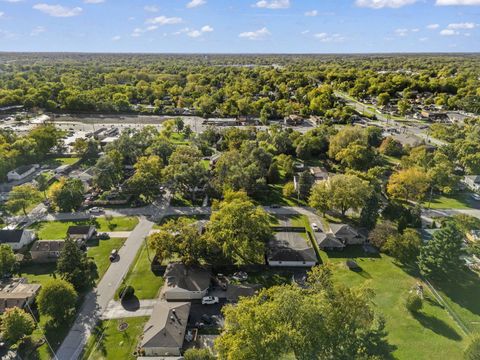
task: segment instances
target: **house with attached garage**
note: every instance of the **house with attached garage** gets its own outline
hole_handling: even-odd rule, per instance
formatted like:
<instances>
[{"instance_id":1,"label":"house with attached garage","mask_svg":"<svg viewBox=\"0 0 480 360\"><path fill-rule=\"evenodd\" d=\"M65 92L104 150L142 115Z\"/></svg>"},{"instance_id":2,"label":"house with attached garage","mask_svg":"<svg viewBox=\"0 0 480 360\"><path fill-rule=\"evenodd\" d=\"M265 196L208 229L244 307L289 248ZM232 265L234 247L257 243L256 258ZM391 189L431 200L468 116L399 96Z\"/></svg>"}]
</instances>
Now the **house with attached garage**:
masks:
<instances>
[{"instance_id":1,"label":"house with attached garage","mask_svg":"<svg viewBox=\"0 0 480 360\"><path fill-rule=\"evenodd\" d=\"M7 173L7 177L8 181L18 181L23 179L35 172L39 167L39 165L38 164L35 164L31 165L27 165L21 166L15 169L10 171Z\"/></svg>"},{"instance_id":2,"label":"house with attached garage","mask_svg":"<svg viewBox=\"0 0 480 360\"><path fill-rule=\"evenodd\" d=\"M95 226L91 225L80 225L78 226L70 226L67 231L67 237L70 239L78 240L82 240L85 242L89 240L96 234L96 230Z\"/></svg>"},{"instance_id":3,"label":"house with attached garage","mask_svg":"<svg viewBox=\"0 0 480 360\"><path fill-rule=\"evenodd\" d=\"M465 176L464 181L464 182L467 186L469 188L473 191L478 192L480 192L480 175L468 175L470 176Z\"/></svg>"},{"instance_id":4,"label":"house with attached garage","mask_svg":"<svg viewBox=\"0 0 480 360\"><path fill-rule=\"evenodd\" d=\"M167 267L164 274L165 282L163 290L163 296L168 301L184 301L196 299L201 299L206 296L211 283L211 271L207 269L200 267L187 266L182 263L170 263Z\"/></svg>"},{"instance_id":5,"label":"house with attached garage","mask_svg":"<svg viewBox=\"0 0 480 360\"><path fill-rule=\"evenodd\" d=\"M53 263L57 261L63 248L65 244L65 240L37 240L32 246L30 251L31 257L33 262L38 263Z\"/></svg>"},{"instance_id":6,"label":"house with attached garage","mask_svg":"<svg viewBox=\"0 0 480 360\"><path fill-rule=\"evenodd\" d=\"M150 357L171 356L180 356L183 348L191 304L188 302L170 302L160 301L154 306L152 314L149 320L145 325L139 346L139 353L144 356Z\"/></svg>"},{"instance_id":7,"label":"house with attached garage","mask_svg":"<svg viewBox=\"0 0 480 360\"><path fill-rule=\"evenodd\" d=\"M330 229L329 233L346 245L357 245L364 244L366 240L366 236L365 236L360 233L354 228L347 224L336 224L330 223Z\"/></svg>"},{"instance_id":8,"label":"house with attached garage","mask_svg":"<svg viewBox=\"0 0 480 360\"><path fill-rule=\"evenodd\" d=\"M23 308L32 304L35 299L41 288L41 284L29 284L26 278L18 278L14 279L9 279L0 281L0 313L2 313L7 309L15 307Z\"/></svg>"},{"instance_id":9,"label":"house with attached garage","mask_svg":"<svg viewBox=\"0 0 480 360\"><path fill-rule=\"evenodd\" d=\"M274 267L278 267L282 266L287 267L314 267L318 262L315 250L306 236L308 236L305 228L287 227L277 227L273 229L276 230L275 237L269 242L266 256L268 265Z\"/></svg>"},{"instance_id":10,"label":"house with attached garage","mask_svg":"<svg viewBox=\"0 0 480 360\"><path fill-rule=\"evenodd\" d=\"M19 250L25 246L29 245L35 239L35 235L32 231L23 229L24 230L0 230L0 244L5 244L10 246L14 250Z\"/></svg>"}]
</instances>

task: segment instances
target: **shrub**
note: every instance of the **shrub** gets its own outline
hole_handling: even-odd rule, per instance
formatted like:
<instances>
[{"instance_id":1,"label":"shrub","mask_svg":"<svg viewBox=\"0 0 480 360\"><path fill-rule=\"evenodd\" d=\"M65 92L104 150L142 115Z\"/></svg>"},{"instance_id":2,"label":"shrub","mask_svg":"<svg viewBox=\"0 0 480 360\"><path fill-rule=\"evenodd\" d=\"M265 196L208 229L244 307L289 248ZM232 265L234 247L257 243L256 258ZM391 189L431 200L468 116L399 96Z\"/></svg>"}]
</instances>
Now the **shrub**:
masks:
<instances>
[{"instance_id":1,"label":"shrub","mask_svg":"<svg viewBox=\"0 0 480 360\"><path fill-rule=\"evenodd\" d=\"M117 294L120 299L129 299L133 297L135 292L134 288L132 286L128 285L122 285L118 290Z\"/></svg>"},{"instance_id":2,"label":"shrub","mask_svg":"<svg viewBox=\"0 0 480 360\"><path fill-rule=\"evenodd\" d=\"M480 360L480 334L478 334L472 338L469 343L464 353L464 359L467 360Z\"/></svg>"},{"instance_id":3,"label":"shrub","mask_svg":"<svg viewBox=\"0 0 480 360\"><path fill-rule=\"evenodd\" d=\"M422 309L423 303L421 297L415 293L411 292L408 296L406 300L406 307L408 311L412 313L416 313Z\"/></svg>"}]
</instances>

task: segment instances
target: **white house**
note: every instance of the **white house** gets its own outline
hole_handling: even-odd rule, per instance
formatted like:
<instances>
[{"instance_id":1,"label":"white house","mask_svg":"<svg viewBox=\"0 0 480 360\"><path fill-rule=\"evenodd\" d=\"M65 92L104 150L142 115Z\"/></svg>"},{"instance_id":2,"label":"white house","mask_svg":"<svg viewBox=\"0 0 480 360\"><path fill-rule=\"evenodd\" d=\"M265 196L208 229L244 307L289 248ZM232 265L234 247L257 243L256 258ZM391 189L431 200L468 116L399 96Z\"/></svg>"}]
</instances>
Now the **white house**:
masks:
<instances>
[{"instance_id":1,"label":"white house","mask_svg":"<svg viewBox=\"0 0 480 360\"><path fill-rule=\"evenodd\" d=\"M177 301L199 299L203 298L207 293L211 283L211 273L206 269L199 267L188 267L181 263L170 263L167 267L164 276L165 280L164 290L163 292L166 300L172 300Z\"/></svg>"},{"instance_id":2,"label":"white house","mask_svg":"<svg viewBox=\"0 0 480 360\"><path fill-rule=\"evenodd\" d=\"M180 356L183 347L190 310L191 303L187 302L170 302L160 301L154 306L150 320L146 323L140 344L140 353L148 357L173 356Z\"/></svg>"},{"instance_id":3,"label":"white house","mask_svg":"<svg viewBox=\"0 0 480 360\"><path fill-rule=\"evenodd\" d=\"M39 168L39 164L35 164L33 165L27 165L21 166L15 169L10 171L7 173L7 177L8 181L16 181L21 180L25 178L35 172L35 170Z\"/></svg>"},{"instance_id":4,"label":"white house","mask_svg":"<svg viewBox=\"0 0 480 360\"><path fill-rule=\"evenodd\" d=\"M478 192L480 191L480 175L473 175L469 176L465 176L464 181L464 182L467 186L469 188L473 191Z\"/></svg>"},{"instance_id":5,"label":"white house","mask_svg":"<svg viewBox=\"0 0 480 360\"><path fill-rule=\"evenodd\" d=\"M18 250L29 244L34 241L35 235L32 231L28 230L0 230L0 244L5 244L10 246L14 250Z\"/></svg>"}]
</instances>

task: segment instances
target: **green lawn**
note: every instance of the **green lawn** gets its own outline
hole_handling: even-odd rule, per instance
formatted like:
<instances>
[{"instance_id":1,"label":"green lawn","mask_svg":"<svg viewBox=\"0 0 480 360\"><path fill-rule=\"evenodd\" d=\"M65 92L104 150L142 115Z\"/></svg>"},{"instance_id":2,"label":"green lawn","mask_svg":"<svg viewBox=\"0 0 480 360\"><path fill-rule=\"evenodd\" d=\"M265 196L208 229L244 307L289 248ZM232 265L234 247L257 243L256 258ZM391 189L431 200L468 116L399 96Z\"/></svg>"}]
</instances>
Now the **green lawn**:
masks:
<instances>
[{"instance_id":1,"label":"green lawn","mask_svg":"<svg viewBox=\"0 0 480 360\"><path fill-rule=\"evenodd\" d=\"M472 203L474 200L470 197L472 193L457 193L449 195L436 196L432 200L432 202L426 201L422 204L425 207L429 207L433 209L467 209L472 208Z\"/></svg>"},{"instance_id":2,"label":"green lawn","mask_svg":"<svg viewBox=\"0 0 480 360\"><path fill-rule=\"evenodd\" d=\"M78 162L81 159L78 157L56 157L58 158L53 158L45 160L42 164L46 164L52 166L52 167L56 167L64 165L72 165Z\"/></svg>"},{"instance_id":3,"label":"green lawn","mask_svg":"<svg viewBox=\"0 0 480 360\"><path fill-rule=\"evenodd\" d=\"M108 240L93 240L88 242L87 245L88 246L87 255L92 258L97 266L98 275L99 275L98 281L100 281L110 265L109 255L113 249L120 249L123 245L126 239L124 238L112 238Z\"/></svg>"},{"instance_id":4,"label":"green lawn","mask_svg":"<svg viewBox=\"0 0 480 360\"><path fill-rule=\"evenodd\" d=\"M289 206L305 206L306 202L302 200L298 200L293 197L285 197L283 194L283 184L270 184L267 191L258 194L253 198L261 205L267 205L265 206L276 204L274 205Z\"/></svg>"},{"instance_id":5,"label":"green lawn","mask_svg":"<svg viewBox=\"0 0 480 360\"><path fill-rule=\"evenodd\" d=\"M208 215L202 215L182 216L177 216L171 215L173 216L167 216L163 217L160 223L155 223L153 227L153 229L160 229L164 223L165 224L168 221L174 219L178 219L182 218L186 219L189 223L193 223L197 221L204 220L208 220L210 216Z\"/></svg>"},{"instance_id":6,"label":"green lawn","mask_svg":"<svg viewBox=\"0 0 480 360\"><path fill-rule=\"evenodd\" d=\"M116 360L120 359L125 360L137 358L133 354L138 344L139 339L143 332L143 328L149 317L137 317L107 321L102 321L96 328L94 332L88 340L82 359L109 360ZM123 331L118 331L118 325L126 322L128 325L127 329Z\"/></svg>"},{"instance_id":7,"label":"green lawn","mask_svg":"<svg viewBox=\"0 0 480 360\"><path fill-rule=\"evenodd\" d=\"M124 231L130 231L134 229L138 223L138 218L134 217L115 217L109 222L103 217L99 217L92 220L74 221L58 221L42 222L34 224L31 228L37 232L39 239L49 240L60 239L64 239L66 235L69 226L92 224L97 227L97 231L101 232Z\"/></svg>"},{"instance_id":8,"label":"green lawn","mask_svg":"<svg viewBox=\"0 0 480 360\"><path fill-rule=\"evenodd\" d=\"M334 276L340 282L350 287L366 284L373 288L376 294L374 305L385 317L389 343L396 348L393 353L395 359L413 359L417 360L438 359L461 359L463 347L465 346L464 335L459 327L444 309L436 301L424 285L426 299L424 307L418 315L413 316L406 309L404 305L405 297L418 280L393 263L391 258L383 255L376 257L364 257L362 249L357 248L351 248L341 253L321 253L324 262L332 262L336 264ZM345 261L349 258L354 258L363 270L359 273L350 271L345 267ZM465 294L472 304L476 298L473 293L469 295Z\"/></svg>"},{"instance_id":9,"label":"green lawn","mask_svg":"<svg viewBox=\"0 0 480 360\"><path fill-rule=\"evenodd\" d=\"M156 298L160 289L164 282L163 276L154 273L151 269L151 262L149 259L149 253L145 244L144 244L139 251L134 262L131 266L124 282L129 285L133 286L135 290L135 296L139 299L152 299ZM150 257L153 258L153 254L150 250Z\"/></svg>"}]
</instances>

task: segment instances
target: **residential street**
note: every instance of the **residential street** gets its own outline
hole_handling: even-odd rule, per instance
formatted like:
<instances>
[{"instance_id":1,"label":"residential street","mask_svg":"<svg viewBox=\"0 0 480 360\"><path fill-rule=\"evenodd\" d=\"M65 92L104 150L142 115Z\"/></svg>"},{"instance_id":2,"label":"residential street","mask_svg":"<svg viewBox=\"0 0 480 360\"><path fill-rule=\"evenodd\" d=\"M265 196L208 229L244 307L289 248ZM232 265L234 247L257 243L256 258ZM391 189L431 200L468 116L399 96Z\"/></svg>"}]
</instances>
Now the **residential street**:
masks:
<instances>
[{"instance_id":1,"label":"residential street","mask_svg":"<svg viewBox=\"0 0 480 360\"><path fill-rule=\"evenodd\" d=\"M89 292L84 302L70 331L57 352L57 359L62 360L73 360L78 359L89 336L98 320L106 309L108 304L114 297L115 292L118 287L127 273L137 254L145 238L152 229L153 223L142 217L137 227L133 230L123 246L119 251L119 261L112 263L96 288Z\"/></svg>"}]
</instances>

